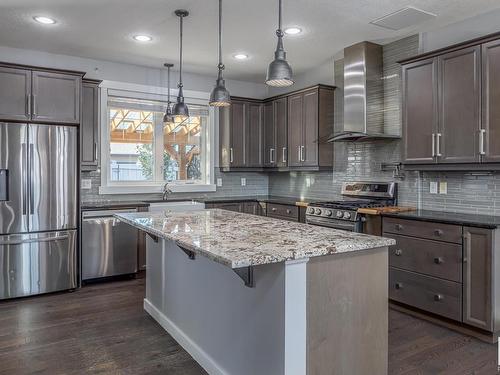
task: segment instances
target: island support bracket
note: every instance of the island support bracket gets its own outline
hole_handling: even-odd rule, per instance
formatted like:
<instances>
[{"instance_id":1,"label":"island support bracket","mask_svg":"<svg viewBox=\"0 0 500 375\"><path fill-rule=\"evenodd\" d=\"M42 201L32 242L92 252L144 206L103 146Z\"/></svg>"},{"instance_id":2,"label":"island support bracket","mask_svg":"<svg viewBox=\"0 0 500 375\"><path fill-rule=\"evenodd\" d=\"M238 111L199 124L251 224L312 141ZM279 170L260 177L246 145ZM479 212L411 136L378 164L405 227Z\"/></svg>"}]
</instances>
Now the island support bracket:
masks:
<instances>
[{"instance_id":1,"label":"island support bracket","mask_svg":"<svg viewBox=\"0 0 500 375\"><path fill-rule=\"evenodd\" d=\"M253 266L247 266L249 267L245 267L233 269L234 272L243 280L246 287L253 288L254 286L254 281Z\"/></svg>"},{"instance_id":2,"label":"island support bracket","mask_svg":"<svg viewBox=\"0 0 500 375\"><path fill-rule=\"evenodd\" d=\"M181 246L177 245L188 257L190 260L194 260L195 258L195 253L192 251Z\"/></svg>"}]
</instances>

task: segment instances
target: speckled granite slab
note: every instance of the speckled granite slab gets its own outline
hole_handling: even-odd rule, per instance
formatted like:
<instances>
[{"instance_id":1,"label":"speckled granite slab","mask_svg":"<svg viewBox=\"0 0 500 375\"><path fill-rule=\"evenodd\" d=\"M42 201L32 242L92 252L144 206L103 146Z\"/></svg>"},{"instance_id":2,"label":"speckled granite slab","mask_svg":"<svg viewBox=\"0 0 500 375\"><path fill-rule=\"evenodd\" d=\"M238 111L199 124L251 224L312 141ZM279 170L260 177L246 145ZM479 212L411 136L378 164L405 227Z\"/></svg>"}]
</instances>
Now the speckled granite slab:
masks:
<instances>
[{"instance_id":1,"label":"speckled granite slab","mask_svg":"<svg viewBox=\"0 0 500 375\"><path fill-rule=\"evenodd\" d=\"M180 246L232 268L236 268L274 263L297 259L378 248L395 244L394 240L386 238L321 227L265 217L216 209L177 213L152 213L148 212L115 214L118 219L158 237L173 240Z\"/></svg>"}]
</instances>

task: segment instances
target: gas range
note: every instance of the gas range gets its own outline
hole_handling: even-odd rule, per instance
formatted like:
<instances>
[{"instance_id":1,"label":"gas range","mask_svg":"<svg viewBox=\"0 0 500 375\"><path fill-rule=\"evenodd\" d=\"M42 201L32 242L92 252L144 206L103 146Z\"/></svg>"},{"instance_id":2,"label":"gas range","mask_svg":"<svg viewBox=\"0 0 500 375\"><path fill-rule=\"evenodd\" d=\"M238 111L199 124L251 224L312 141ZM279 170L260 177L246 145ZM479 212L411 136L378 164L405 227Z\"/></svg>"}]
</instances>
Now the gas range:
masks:
<instances>
[{"instance_id":1,"label":"gas range","mask_svg":"<svg viewBox=\"0 0 500 375\"><path fill-rule=\"evenodd\" d=\"M342 187L342 192L343 200L335 201L326 201L314 202L309 204L306 212L306 222L310 224L324 226L358 232L362 232L362 225L364 217L357 212L359 208L383 207L395 205L396 201L396 184L392 182L377 183L371 182L345 182Z\"/></svg>"}]
</instances>

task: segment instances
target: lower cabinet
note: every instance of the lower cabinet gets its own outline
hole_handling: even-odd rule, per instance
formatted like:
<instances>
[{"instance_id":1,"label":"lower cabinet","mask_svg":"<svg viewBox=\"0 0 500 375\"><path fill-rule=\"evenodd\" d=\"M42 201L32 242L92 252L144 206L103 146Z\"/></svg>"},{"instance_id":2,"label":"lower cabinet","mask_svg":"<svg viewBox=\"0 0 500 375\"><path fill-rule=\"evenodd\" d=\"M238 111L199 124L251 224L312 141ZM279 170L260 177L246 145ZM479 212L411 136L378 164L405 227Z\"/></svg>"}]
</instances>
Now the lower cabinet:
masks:
<instances>
[{"instance_id":1,"label":"lower cabinet","mask_svg":"<svg viewBox=\"0 0 500 375\"><path fill-rule=\"evenodd\" d=\"M495 277L495 269L500 269L500 262L495 255L495 247L496 229L490 229L395 218L383 218L383 236L395 239L397 243L389 248L389 299L425 311L492 333L500 330L500 305L496 300L494 290L500 286L500 277ZM440 240L436 240L434 233L439 233ZM462 239L459 244L457 240L459 232Z\"/></svg>"},{"instance_id":2,"label":"lower cabinet","mask_svg":"<svg viewBox=\"0 0 500 375\"><path fill-rule=\"evenodd\" d=\"M299 207L292 205L279 204L271 203L267 203L267 216L280 219L292 221L299 221Z\"/></svg>"},{"instance_id":3,"label":"lower cabinet","mask_svg":"<svg viewBox=\"0 0 500 375\"><path fill-rule=\"evenodd\" d=\"M252 214L254 215L265 216L265 205L257 201L243 201L239 202L215 203L207 203L205 208L215 208L227 210L236 212Z\"/></svg>"}]
</instances>

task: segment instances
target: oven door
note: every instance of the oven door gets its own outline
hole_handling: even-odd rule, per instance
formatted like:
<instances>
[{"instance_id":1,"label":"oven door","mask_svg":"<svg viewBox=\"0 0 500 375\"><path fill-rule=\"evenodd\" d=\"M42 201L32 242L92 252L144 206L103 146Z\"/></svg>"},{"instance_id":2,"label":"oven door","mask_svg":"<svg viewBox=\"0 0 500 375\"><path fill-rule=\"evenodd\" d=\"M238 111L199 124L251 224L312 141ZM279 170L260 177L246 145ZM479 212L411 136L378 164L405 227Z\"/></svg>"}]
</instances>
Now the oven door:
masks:
<instances>
[{"instance_id":1,"label":"oven door","mask_svg":"<svg viewBox=\"0 0 500 375\"><path fill-rule=\"evenodd\" d=\"M306 223L308 224L321 226L336 229L345 230L353 232L361 232L362 225L360 221L351 221L320 217L312 216L307 215L306 218Z\"/></svg>"}]
</instances>

